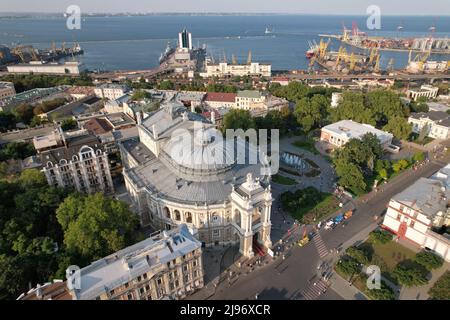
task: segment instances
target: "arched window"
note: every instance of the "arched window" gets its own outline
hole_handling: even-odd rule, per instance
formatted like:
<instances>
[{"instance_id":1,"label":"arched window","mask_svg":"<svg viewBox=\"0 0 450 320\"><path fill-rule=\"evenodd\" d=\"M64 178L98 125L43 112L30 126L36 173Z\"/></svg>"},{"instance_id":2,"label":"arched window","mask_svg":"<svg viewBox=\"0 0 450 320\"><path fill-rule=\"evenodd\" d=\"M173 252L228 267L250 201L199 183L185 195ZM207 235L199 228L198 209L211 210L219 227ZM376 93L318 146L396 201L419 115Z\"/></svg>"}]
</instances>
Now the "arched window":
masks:
<instances>
[{"instance_id":1,"label":"arched window","mask_svg":"<svg viewBox=\"0 0 450 320\"><path fill-rule=\"evenodd\" d=\"M181 215L179 211L177 210L174 211L175 216L175 220L180 221L181 219Z\"/></svg>"},{"instance_id":2,"label":"arched window","mask_svg":"<svg viewBox=\"0 0 450 320\"><path fill-rule=\"evenodd\" d=\"M188 223L192 223L192 216L191 212L186 212L185 215L185 221Z\"/></svg>"},{"instance_id":3,"label":"arched window","mask_svg":"<svg viewBox=\"0 0 450 320\"><path fill-rule=\"evenodd\" d=\"M170 210L166 207L165 206L163 210L165 215L165 216L170 219L171 217Z\"/></svg>"}]
</instances>

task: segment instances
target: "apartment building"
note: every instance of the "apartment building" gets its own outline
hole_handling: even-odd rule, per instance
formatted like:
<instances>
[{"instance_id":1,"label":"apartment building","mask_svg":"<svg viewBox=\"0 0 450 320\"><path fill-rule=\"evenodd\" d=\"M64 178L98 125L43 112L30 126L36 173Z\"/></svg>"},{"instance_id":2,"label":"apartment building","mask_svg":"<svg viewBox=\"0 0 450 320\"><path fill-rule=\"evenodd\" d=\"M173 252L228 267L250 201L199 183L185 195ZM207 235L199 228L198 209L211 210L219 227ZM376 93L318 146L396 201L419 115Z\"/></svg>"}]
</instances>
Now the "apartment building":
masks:
<instances>
[{"instance_id":1,"label":"apartment building","mask_svg":"<svg viewBox=\"0 0 450 320\"><path fill-rule=\"evenodd\" d=\"M434 99L437 97L439 89L438 87L434 87L430 85L423 85L418 89L409 89L407 92L407 98L409 98L413 100L413 101L417 101L417 99L421 97L425 97L428 99Z\"/></svg>"},{"instance_id":2,"label":"apartment building","mask_svg":"<svg viewBox=\"0 0 450 320\"><path fill-rule=\"evenodd\" d=\"M396 234L399 238L406 239L410 241L418 246L432 250L441 256L447 261L450 261L450 236L446 234L441 235L434 231L444 226L450 225L450 212L449 208L450 190L444 182L436 179L420 178L417 182L392 198L389 203L382 227Z\"/></svg>"},{"instance_id":3,"label":"apartment building","mask_svg":"<svg viewBox=\"0 0 450 320\"><path fill-rule=\"evenodd\" d=\"M417 134L420 134L425 129L425 135L434 139L442 139L444 140L450 138L450 116L448 113L441 111L432 111L425 113L415 113L411 114L407 121L412 125L412 131Z\"/></svg>"},{"instance_id":4,"label":"apartment building","mask_svg":"<svg viewBox=\"0 0 450 320\"><path fill-rule=\"evenodd\" d=\"M178 299L183 298L198 289L203 288L203 271L201 243L190 232L187 225L183 224L169 231L164 231L136 244L101 259L80 270L78 278L76 274L68 279L70 292L74 300L147 300Z\"/></svg>"},{"instance_id":5,"label":"apartment building","mask_svg":"<svg viewBox=\"0 0 450 320\"><path fill-rule=\"evenodd\" d=\"M125 95L129 90L128 86L117 84L112 84L106 83L108 84L103 84L95 88L94 91L97 97L104 99L114 100L119 98Z\"/></svg>"},{"instance_id":6,"label":"apartment building","mask_svg":"<svg viewBox=\"0 0 450 320\"><path fill-rule=\"evenodd\" d=\"M32 140L43 165L43 171L49 184L59 187L72 187L80 192L91 193L98 192L109 193L113 193L114 189L110 171L108 155L100 141L96 136L91 134L86 130L80 130L72 132L63 132L59 128L49 135L36 137Z\"/></svg>"},{"instance_id":7,"label":"apartment building","mask_svg":"<svg viewBox=\"0 0 450 320\"><path fill-rule=\"evenodd\" d=\"M248 64L229 64L224 62L217 64L206 64L206 72L200 73L200 76L204 78L216 77L233 76L254 76L271 77L271 64L264 64L256 62L252 62Z\"/></svg>"},{"instance_id":8,"label":"apartment building","mask_svg":"<svg viewBox=\"0 0 450 320\"><path fill-rule=\"evenodd\" d=\"M236 108L241 109L248 110L256 108L265 108L264 102L266 101L266 97L259 91L255 90L244 90L238 92L236 98Z\"/></svg>"},{"instance_id":9,"label":"apartment building","mask_svg":"<svg viewBox=\"0 0 450 320\"><path fill-rule=\"evenodd\" d=\"M14 86L14 84L10 82L0 82L0 99L6 98L12 96L14 96L16 93Z\"/></svg>"}]
</instances>

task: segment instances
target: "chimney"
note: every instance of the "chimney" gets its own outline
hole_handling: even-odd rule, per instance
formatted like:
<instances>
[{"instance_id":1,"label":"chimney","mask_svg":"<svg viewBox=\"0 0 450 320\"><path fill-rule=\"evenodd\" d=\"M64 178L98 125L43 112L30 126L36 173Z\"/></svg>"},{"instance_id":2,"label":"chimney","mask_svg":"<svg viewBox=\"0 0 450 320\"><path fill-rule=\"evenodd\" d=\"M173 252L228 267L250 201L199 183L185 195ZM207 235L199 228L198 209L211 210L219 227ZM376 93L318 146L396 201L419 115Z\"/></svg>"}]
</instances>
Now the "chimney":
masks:
<instances>
[{"instance_id":1,"label":"chimney","mask_svg":"<svg viewBox=\"0 0 450 320\"><path fill-rule=\"evenodd\" d=\"M191 112L194 113L195 113L195 107L192 103L191 101Z\"/></svg>"},{"instance_id":2,"label":"chimney","mask_svg":"<svg viewBox=\"0 0 450 320\"><path fill-rule=\"evenodd\" d=\"M211 112L211 121L214 125L216 122L215 117L215 113L213 109Z\"/></svg>"}]
</instances>

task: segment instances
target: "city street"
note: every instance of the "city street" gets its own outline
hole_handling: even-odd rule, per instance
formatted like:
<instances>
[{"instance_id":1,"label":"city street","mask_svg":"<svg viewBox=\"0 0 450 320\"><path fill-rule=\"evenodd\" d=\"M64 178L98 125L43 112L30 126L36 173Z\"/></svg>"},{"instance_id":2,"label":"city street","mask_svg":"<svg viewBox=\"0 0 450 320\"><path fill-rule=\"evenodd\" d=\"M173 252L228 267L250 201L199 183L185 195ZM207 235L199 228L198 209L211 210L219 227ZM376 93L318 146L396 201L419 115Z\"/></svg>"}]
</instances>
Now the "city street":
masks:
<instances>
[{"instance_id":1,"label":"city street","mask_svg":"<svg viewBox=\"0 0 450 320\"><path fill-rule=\"evenodd\" d=\"M209 299L255 299L255 294L259 294L259 299L306 299L311 298L311 284L320 280L316 275L317 271L317 266L320 260L319 254L323 256L323 245L328 250L333 250L339 247L343 249L365 239L370 231L374 229L381 221L381 217L391 197L412 184L421 177L428 177L447 164L450 159L449 155L441 161L437 160L432 161L415 171L411 169L396 177L389 183L380 187L378 192L373 192L355 201L351 205L355 206L355 214L348 222L345 228L339 226L334 229L320 232L321 247L319 251L315 240L301 248L295 245L284 260L279 257L275 261L248 274L244 274L230 286L224 285L218 287L215 294ZM315 299L336 299L340 297L331 288L319 295L315 289ZM379 217L376 222L373 217Z\"/></svg>"}]
</instances>

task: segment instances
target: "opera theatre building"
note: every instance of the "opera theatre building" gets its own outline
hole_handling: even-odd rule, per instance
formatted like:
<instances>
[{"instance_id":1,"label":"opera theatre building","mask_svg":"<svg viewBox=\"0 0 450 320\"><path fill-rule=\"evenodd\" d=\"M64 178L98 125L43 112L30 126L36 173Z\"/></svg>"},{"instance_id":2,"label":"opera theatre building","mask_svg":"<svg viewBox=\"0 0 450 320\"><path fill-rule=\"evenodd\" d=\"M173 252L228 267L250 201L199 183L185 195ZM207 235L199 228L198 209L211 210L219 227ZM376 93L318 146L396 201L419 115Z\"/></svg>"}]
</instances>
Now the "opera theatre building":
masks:
<instances>
[{"instance_id":1,"label":"opera theatre building","mask_svg":"<svg viewBox=\"0 0 450 320\"><path fill-rule=\"evenodd\" d=\"M239 243L241 255L252 257L256 252L270 247L272 193L268 176L262 174L269 168L267 157L261 155L258 148L244 139L237 137L230 141L222 137L213 124L198 114L189 112L183 105L171 101L143 119L142 113L137 115L139 137L121 142L120 146L126 187L142 225L165 230L169 230L181 224L186 224L194 236L205 246L232 244ZM257 161L252 161L252 155L257 155Z\"/></svg>"}]
</instances>

